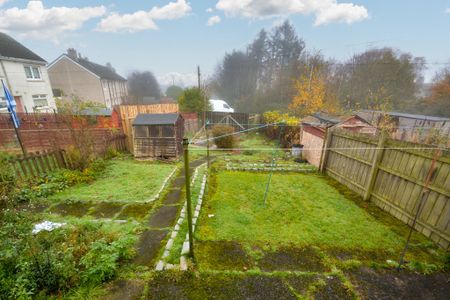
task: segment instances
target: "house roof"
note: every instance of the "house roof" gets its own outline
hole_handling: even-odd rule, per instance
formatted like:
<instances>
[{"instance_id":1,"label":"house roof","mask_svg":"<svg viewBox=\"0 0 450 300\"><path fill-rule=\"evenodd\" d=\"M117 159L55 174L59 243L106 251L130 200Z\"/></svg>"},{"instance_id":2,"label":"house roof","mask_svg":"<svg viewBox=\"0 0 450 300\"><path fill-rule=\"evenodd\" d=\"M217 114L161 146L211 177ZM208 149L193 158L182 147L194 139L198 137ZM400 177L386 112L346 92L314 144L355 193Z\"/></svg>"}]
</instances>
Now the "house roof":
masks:
<instances>
[{"instance_id":1,"label":"house roof","mask_svg":"<svg viewBox=\"0 0 450 300\"><path fill-rule=\"evenodd\" d=\"M57 62L63 58L65 58L77 64L101 79L104 79L118 81L127 81L126 79L118 74L112 69L106 66L101 65L90 61L84 58L73 58L66 54L63 54L55 60L49 64L48 69L52 68Z\"/></svg>"},{"instance_id":2,"label":"house roof","mask_svg":"<svg viewBox=\"0 0 450 300\"><path fill-rule=\"evenodd\" d=\"M0 32L0 56L2 57L20 59L35 61L46 63L46 61L41 57L8 35L4 33Z\"/></svg>"},{"instance_id":3,"label":"house roof","mask_svg":"<svg viewBox=\"0 0 450 300\"><path fill-rule=\"evenodd\" d=\"M358 113L359 116L363 118L366 117L361 114L362 113L367 113L386 114L391 116L398 117L413 119L430 121L441 122L446 121L450 121L450 118L440 117L430 116L424 115L412 114L396 112L385 112L373 110L362 110L361 113Z\"/></svg>"},{"instance_id":4,"label":"house roof","mask_svg":"<svg viewBox=\"0 0 450 300\"><path fill-rule=\"evenodd\" d=\"M71 59L75 61L82 66L98 76L103 79L113 80L118 81L125 81L127 80L118 74L112 69L106 66L101 65L82 58L73 59L69 57Z\"/></svg>"},{"instance_id":5,"label":"house roof","mask_svg":"<svg viewBox=\"0 0 450 300\"><path fill-rule=\"evenodd\" d=\"M169 113L165 114L139 114L134 120L132 125L134 126L139 125L170 125L175 124L178 118L181 117L180 114L176 113Z\"/></svg>"}]
</instances>

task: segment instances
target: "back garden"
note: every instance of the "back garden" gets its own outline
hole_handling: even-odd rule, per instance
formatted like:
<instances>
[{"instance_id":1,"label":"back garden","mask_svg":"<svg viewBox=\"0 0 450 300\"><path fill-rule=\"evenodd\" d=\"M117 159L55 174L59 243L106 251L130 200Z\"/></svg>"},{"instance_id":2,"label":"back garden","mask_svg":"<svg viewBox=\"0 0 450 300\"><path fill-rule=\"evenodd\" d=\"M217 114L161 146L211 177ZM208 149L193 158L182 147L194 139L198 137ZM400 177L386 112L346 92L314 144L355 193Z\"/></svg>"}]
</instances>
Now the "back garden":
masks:
<instances>
[{"instance_id":1,"label":"back garden","mask_svg":"<svg viewBox=\"0 0 450 300\"><path fill-rule=\"evenodd\" d=\"M22 298L191 299L284 299L423 298L446 299L450 293L449 278L449 254L415 231L402 269L397 272L398 261L408 234L409 227L308 165L296 161L284 152L276 149L276 143L258 134L239 136L240 151L211 151L212 165L207 170L204 146L191 146L191 189L194 220L194 257L189 259L186 249L187 222L184 192L184 173L181 162L170 163L135 161L129 156L120 154L109 160L95 160L86 169L77 171L61 170L30 182L20 182L9 192L14 194L14 200L4 204L0 226L0 295L6 299ZM63 225L55 230L32 233L34 225L45 220ZM266 200L264 199L271 163L276 157L276 170L272 174Z\"/></svg>"}]
</instances>

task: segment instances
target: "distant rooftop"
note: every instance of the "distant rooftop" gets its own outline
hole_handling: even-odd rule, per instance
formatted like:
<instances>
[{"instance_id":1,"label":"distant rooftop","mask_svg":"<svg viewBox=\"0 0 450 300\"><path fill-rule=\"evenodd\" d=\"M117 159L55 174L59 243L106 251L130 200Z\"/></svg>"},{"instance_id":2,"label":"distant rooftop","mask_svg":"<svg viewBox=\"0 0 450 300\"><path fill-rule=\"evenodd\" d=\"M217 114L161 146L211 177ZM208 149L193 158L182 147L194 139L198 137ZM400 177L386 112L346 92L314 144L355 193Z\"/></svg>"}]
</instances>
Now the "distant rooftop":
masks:
<instances>
[{"instance_id":1,"label":"distant rooftop","mask_svg":"<svg viewBox=\"0 0 450 300\"><path fill-rule=\"evenodd\" d=\"M166 114L140 114L135 118L133 122L133 126L138 125L171 125L175 124L177 120L180 115L177 113L168 113Z\"/></svg>"},{"instance_id":2,"label":"distant rooftop","mask_svg":"<svg viewBox=\"0 0 450 300\"><path fill-rule=\"evenodd\" d=\"M12 58L29 60L42 62L45 63L47 62L44 59L8 35L4 33L0 32L0 57Z\"/></svg>"},{"instance_id":3,"label":"distant rooftop","mask_svg":"<svg viewBox=\"0 0 450 300\"><path fill-rule=\"evenodd\" d=\"M90 108L88 109L87 109L80 111L80 115L84 115L99 116L111 116L113 110L109 108Z\"/></svg>"},{"instance_id":4,"label":"distant rooftop","mask_svg":"<svg viewBox=\"0 0 450 300\"><path fill-rule=\"evenodd\" d=\"M414 119L432 121L439 122L446 121L450 121L450 118L432 116L413 114L404 113L396 112L386 112L374 110L361 110L360 112L364 113L368 113L385 114L392 116L399 117Z\"/></svg>"}]
</instances>

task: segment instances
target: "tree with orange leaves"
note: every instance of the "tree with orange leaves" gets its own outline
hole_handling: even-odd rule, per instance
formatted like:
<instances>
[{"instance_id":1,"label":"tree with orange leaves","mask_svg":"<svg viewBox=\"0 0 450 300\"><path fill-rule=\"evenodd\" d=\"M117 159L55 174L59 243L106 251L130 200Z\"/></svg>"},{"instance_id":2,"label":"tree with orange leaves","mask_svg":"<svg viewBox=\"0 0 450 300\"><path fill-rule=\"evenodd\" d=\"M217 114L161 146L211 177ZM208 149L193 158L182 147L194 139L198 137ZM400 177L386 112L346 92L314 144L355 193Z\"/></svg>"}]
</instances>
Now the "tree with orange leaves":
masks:
<instances>
[{"instance_id":1,"label":"tree with orange leaves","mask_svg":"<svg viewBox=\"0 0 450 300\"><path fill-rule=\"evenodd\" d=\"M299 79L295 81L294 85L296 93L289 107L295 115L300 116L304 116L321 110L324 108L326 92L326 88L325 81L323 77L319 72L315 72L312 69L311 74L307 75L302 75Z\"/></svg>"},{"instance_id":2,"label":"tree with orange leaves","mask_svg":"<svg viewBox=\"0 0 450 300\"><path fill-rule=\"evenodd\" d=\"M443 71L435 77L434 82L431 88L431 95L425 99L424 103L426 112L433 115L437 115L445 117L450 117L450 68Z\"/></svg>"}]
</instances>

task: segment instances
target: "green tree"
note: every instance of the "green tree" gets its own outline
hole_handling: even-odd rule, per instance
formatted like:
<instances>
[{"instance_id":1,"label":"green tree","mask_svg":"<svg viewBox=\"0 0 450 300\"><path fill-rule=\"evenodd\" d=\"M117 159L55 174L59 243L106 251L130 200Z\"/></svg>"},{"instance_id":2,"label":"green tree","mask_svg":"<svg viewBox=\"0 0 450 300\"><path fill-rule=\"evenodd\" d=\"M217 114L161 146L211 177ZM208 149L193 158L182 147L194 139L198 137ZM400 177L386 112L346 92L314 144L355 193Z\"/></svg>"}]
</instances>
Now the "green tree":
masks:
<instances>
[{"instance_id":1,"label":"green tree","mask_svg":"<svg viewBox=\"0 0 450 300\"><path fill-rule=\"evenodd\" d=\"M397 110L406 110L412 103L416 102L420 86L423 81L423 77L422 72L425 66L425 62L424 58L411 56L411 54L398 51L391 48L384 48L380 49L373 49L357 54L337 69L335 78L338 89L336 92L342 103L352 108L358 107L371 109L379 104L373 102L373 95L383 96L392 100L392 109Z\"/></svg>"},{"instance_id":2,"label":"green tree","mask_svg":"<svg viewBox=\"0 0 450 300\"><path fill-rule=\"evenodd\" d=\"M193 88L188 88L184 90L180 97L178 98L178 102L180 109L180 111L187 112L200 112L204 110L205 106L205 100L203 92L199 89L195 87L191 87Z\"/></svg>"},{"instance_id":3,"label":"green tree","mask_svg":"<svg viewBox=\"0 0 450 300\"><path fill-rule=\"evenodd\" d=\"M181 87L174 85L170 85L166 90L166 96L176 100L180 97L183 92L183 89Z\"/></svg>"}]
</instances>

